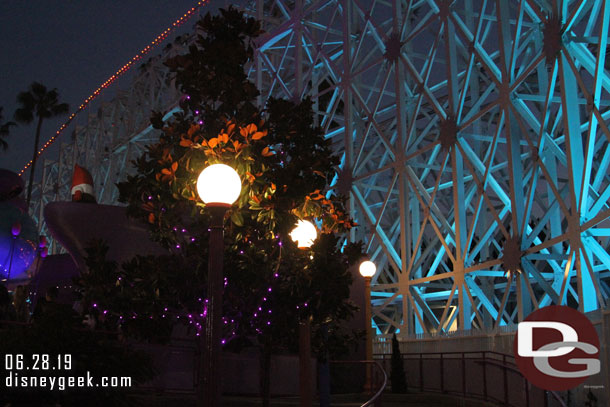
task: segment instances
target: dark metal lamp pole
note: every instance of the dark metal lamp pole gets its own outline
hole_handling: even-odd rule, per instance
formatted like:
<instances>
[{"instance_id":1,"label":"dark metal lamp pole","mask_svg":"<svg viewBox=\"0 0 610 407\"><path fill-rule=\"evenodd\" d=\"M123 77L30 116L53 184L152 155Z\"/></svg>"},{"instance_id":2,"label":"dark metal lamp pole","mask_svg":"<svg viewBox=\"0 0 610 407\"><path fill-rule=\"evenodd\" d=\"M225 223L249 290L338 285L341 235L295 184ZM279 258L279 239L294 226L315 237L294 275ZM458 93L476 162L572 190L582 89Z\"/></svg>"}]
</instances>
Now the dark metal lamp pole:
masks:
<instances>
[{"instance_id":1,"label":"dark metal lamp pole","mask_svg":"<svg viewBox=\"0 0 610 407\"><path fill-rule=\"evenodd\" d=\"M204 407L216 407L221 405L221 378L220 369L222 330L223 281L224 219L228 206L207 205L211 215L208 266L208 275L207 290L208 294L207 315L205 324L203 368L204 390Z\"/></svg>"},{"instance_id":2,"label":"dark metal lamp pole","mask_svg":"<svg viewBox=\"0 0 610 407\"><path fill-rule=\"evenodd\" d=\"M359 269L360 273L365 279L365 312L366 344L366 361L367 359L366 374L365 390L368 394L373 392L372 374L373 348L373 337L374 335L371 323L372 322L371 287L371 281L376 271L376 267L374 263L369 260L365 260L360 265Z\"/></svg>"},{"instance_id":3,"label":"dark metal lamp pole","mask_svg":"<svg viewBox=\"0 0 610 407\"><path fill-rule=\"evenodd\" d=\"M197 189L211 216L208 260L207 309L204 334L202 338L202 373L199 385L199 397L204 407L221 407L222 383L221 366L222 314L223 292L224 287L223 270L224 236L224 217L227 211L239 196L241 191L241 179L234 169L224 164L214 164L204 169L197 180Z\"/></svg>"},{"instance_id":4,"label":"dark metal lamp pole","mask_svg":"<svg viewBox=\"0 0 610 407\"><path fill-rule=\"evenodd\" d=\"M300 407L311 407L313 402L312 387L311 358L311 317L307 315L305 321L299 321L299 391ZM317 231L315 227L311 222L304 220L299 220L296 226L290 234L292 240L296 242L299 249L307 249L311 247L317 237Z\"/></svg>"}]
</instances>

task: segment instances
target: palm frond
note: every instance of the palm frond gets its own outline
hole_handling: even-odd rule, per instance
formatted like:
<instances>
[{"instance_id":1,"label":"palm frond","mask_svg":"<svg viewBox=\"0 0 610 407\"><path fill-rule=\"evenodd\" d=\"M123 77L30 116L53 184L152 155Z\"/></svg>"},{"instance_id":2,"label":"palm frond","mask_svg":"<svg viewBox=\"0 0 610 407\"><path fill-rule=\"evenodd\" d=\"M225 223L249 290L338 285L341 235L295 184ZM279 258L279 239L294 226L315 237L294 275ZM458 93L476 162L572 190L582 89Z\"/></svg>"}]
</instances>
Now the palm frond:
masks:
<instances>
[{"instance_id":1,"label":"palm frond","mask_svg":"<svg viewBox=\"0 0 610 407\"><path fill-rule=\"evenodd\" d=\"M3 107L0 107L0 149L1 149L5 151L8 149L8 143L6 140L7 136L8 138L10 128L11 126L15 126L15 123L11 121L5 122L7 123L2 123L3 117L2 110L3 112Z\"/></svg>"}]
</instances>

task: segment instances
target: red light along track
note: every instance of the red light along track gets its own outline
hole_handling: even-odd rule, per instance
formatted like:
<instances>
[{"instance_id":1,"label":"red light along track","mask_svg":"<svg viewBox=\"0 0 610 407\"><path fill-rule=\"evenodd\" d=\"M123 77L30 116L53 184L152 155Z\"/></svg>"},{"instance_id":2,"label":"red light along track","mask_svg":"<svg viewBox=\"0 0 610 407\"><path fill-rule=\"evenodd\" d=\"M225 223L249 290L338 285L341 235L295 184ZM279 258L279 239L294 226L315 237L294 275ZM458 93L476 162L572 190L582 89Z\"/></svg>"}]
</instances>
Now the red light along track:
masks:
<instances>
[{"instance_id":1,"label":"red light along track","mask_svg":"<svg viewBox=\"0 0 610 407\"><path fill-rule=\"evenodd\" d=\"M80 112L86 108L88 104L92 101L121 76L131 68L155 47L163 41L177 28L194 16L197 10L209 2L209 0L199 0L196 5L187 11L184 15L179 18L168 28L162 32L148 45L144 48L112 75L84 100L75 112L73 112L50 139L46 141L37 153L39 157L62 133ZM26 170L32 165L32 159L19 171L19 176L23 175Z\"/></svg>"}]
</instances>

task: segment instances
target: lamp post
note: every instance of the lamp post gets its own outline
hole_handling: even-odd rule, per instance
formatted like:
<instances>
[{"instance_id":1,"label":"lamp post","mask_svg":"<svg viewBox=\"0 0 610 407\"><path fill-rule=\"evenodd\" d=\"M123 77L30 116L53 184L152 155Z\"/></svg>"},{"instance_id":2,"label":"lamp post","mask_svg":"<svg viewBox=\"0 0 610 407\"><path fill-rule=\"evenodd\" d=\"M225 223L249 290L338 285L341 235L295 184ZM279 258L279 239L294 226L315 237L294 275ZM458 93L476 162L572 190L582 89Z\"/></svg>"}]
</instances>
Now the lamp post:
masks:
<instances>
[{"instance_id":1,"label":"lamp post","mask_svg":"<svg viewBox=\"0 0 610 407\"><path fill-rule=\"evenodd\" d=\"M311 356L311 321L307 315L304 321L299 321L299 379L300 407L311 407L313 399L311 392L312 386L311 377L312 379ZM304 220L299 220L296 226L290 234L292 240L296 242L299 249L307 249L312 246L317 236L317 231L315 227L311 222Z\"/></svg>"},{"instance_id":2,"label":"lamp post","mask_svg":"<svg viewBox=\"0 0 610 407\"><path fill-rule=\"evenodd\" d=\"M208 293L207 315L203 340L203 383L199 383L204 393L200 396L205 407L220 407L221 389L220 360L221 353L223 282L223 257L224 215L239 196L241 191L241 179L234 169L224 164L214 164L204 169L199 176L197 182L197 190L200 197L205 204L211 215L208 263Z\"/></svg>"},{"instance_id":3,"label":"lamp post","mask_svg":"<svg viewBox=\"0 0 610 407\"><path fill-rule=\"evenodd\" d=\"M371 362L373 358L373 348L372 341L373 335L371 323L372 316L371 307L371 280L376 271L376 266L371 260L365 260L360 264L359 269L360 274L365 278L365 310L366 344L366 361ZM367 362L366 375L365 390L369 392L372 391L371 374L371 364Z\"/></svg>"}]
</instances>

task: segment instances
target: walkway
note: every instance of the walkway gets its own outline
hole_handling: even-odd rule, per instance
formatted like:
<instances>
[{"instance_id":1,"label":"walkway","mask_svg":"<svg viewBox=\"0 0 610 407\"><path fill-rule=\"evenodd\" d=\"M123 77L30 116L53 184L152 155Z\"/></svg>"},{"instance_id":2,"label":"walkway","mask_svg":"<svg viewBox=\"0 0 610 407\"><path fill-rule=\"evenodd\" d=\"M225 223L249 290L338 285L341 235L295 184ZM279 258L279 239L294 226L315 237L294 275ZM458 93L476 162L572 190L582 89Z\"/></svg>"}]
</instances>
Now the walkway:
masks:
<instances>
[{"instance_id":1,"label":"walkway","mask_svg":"<svg viewBox=\"0 0 610 407\"><path fill-rule=\"evenodd\" d=\"M445 395L425 393L416 393L403 395L385 394L383 397L383 407L497 407L493 404L481 402L483 401L468 399L461 399L454 397ZM152 407L196 407L196 403L194 397L190 396L147 396L137 397L141 401L145 401L145 405ZM261 405L260 399L253 397L231 396L225 396L223 399L223 407L257 407ZM361 406L365 399L362 395L336 395L332 397L331 407L357 407ZM298 407L298 397L280 397L271 399L271 407ZM320 406L315 402L314 407Z\"/></svg>"}]
</instances>

